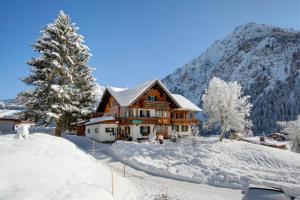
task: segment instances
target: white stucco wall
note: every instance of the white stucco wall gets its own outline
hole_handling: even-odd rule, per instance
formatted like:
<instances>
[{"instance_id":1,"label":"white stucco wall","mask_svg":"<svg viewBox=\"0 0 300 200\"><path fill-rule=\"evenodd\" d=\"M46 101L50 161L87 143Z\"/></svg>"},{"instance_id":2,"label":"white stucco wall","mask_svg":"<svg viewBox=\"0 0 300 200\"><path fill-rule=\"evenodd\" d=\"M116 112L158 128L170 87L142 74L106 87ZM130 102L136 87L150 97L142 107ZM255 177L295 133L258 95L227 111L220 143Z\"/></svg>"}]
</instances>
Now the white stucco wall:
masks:
<instances>
[{"instance_id":1,"label":"white stucco wall","mask_svg":"<svg viewBox=\"0 0 300 200\"><path fill-rule=\"evenodd\" d=\"M0 120L0 132L3 134L12 133L14 130L14 121L2 120Z\"/></svg>"},{"instance_id":2,"label":"white stucco wall","mask_svg":"<svg viewBox=\"0 0 300 200\"><path fill-rule=\"evenodd\" d=\"M93 125L87 125L86 128L85 133L87 137L94 139L101 142L108 142L115 141L116 137L116 131L117 125L115 124L95 124ZM107 133L105 130L105 128L114 128L114 134L112 133ZM98 128L98 133L95 133L95 128ZM90 129L90 133L88 133L88 129Z\"/></svg>"},{"instance_id":3,"label":"white stucco wall","mask_svg":"<svg viewBox=\"0 0 300 200\"><path fill-rule=\"evenodd\" d=\"M146 138L149 136L144 136L140 134L140 126L150 126L150 134L156 133L154 129L154 125L145 124L141 124L139 125L133 125L131 129L132 129L132 137L133 141L137 141L138 138Z\"/></svg>"},{"instance_id":4,"label":"white stucco wall","mask_svg":"<svg viewBox=\"0 0 300 200\"><path fill-rule=\"evenodd\" d=\"M192 134L191 130L192 130L190 125L188 125L188 131L186 132L182 132L182 125L179 125L179 131L177 131L178 136L179 135L186 136L191 136Z\"/></svg>"}]
</instances>

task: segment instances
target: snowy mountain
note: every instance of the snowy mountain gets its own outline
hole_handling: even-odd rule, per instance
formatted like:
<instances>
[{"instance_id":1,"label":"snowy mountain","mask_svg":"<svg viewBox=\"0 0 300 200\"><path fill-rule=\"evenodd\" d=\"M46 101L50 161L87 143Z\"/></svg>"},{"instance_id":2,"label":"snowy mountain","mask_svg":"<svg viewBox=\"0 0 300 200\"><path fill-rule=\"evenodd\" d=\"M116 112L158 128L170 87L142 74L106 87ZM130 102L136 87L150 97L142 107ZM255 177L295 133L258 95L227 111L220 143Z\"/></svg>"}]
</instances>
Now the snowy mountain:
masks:
<instances>
[{"instance_id":1,"label":"snowy mountain","mask_svg":"<svg viewBox=\"0 0 300 200\"><path fill-rule=\"evenodd\" d=\"M23 108L24 107L17 102L16 101L15 99L9 99L7 100L0 100L0 110L4 109L11 110L22 110Z\"/></svg>"},{"instance_id":2,"label":"snowy mountain","mask_svg":"<svg viewBox=\"0 0 300 200\"><path fill-rule=\"evenodd\" d=\"M174 93L178 93L183 95L190 99L195 103L201 106L201 97L212 77L216 76L226 81L237 81L242 85L244 93L251 96L251 101L253 105L251 117L254 125L254 133L270 132L276 129L276 122L280 120L290 120L295 119L300 112L300 78L299 74L300 70L300 32L290 29L283 29L278 27L249 23L235 28L233 32L222 40L215 41L212 46L199 56L163 79L163 83Z\"/></svg>"}]
</instances>

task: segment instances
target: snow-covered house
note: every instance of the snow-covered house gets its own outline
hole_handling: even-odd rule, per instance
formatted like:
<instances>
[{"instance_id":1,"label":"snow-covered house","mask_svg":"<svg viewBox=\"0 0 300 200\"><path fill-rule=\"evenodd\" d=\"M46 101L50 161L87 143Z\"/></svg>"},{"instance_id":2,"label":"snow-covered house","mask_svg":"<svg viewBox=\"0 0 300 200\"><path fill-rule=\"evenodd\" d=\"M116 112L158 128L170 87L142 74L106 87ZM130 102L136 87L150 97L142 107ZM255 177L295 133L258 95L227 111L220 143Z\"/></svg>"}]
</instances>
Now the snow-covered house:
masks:
<instances>
[{"instance_id":1,"label":"snow-covered house","mask_svg":"<svg viewBox=\"0 0 300 200\"><path fill-rule=\"evenodd\" d=\"M168 139L174 130L179 135L191 135L195 127L198 127L198 121L195 117L195 112L201 111L201 109L183 96L177 94L173 94L164 86L160 80L155 79L151 81L146 82L131 89L116 91L109 87L106 88L93 116L85 125L85 135L99 141L113 141L121 139L126 140L131 140L135 141L139 140L148 139L150 135L161 135Z\"/></svg>"}]
</instances>

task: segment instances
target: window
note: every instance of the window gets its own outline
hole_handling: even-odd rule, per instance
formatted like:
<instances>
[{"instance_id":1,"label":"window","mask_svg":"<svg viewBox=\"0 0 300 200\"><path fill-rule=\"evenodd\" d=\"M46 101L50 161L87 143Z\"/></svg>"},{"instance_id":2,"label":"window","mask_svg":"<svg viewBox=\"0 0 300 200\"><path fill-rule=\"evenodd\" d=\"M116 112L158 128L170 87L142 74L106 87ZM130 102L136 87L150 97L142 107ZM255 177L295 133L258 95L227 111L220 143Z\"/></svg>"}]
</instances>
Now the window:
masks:
<instances>
[{"instance_id":1,"label":"window","mask_svg":"<svg viewBox=\"0 0 300 200\"><path fill-rule=\"evenodd\" d=\"M148 96L148 100L151 101L156 101L156 96Z\"/></svg>"},{"instance_id":2,"label":"window","mask_svg":"<svg viewBox=\"0 0 300 200\"><path fill-rule=\"evenodd\" d=\"M165 111L163 111L163 117L167 117L167 112Z\"/></svg>"},{"instance_id":3,"label":"window","mask_svg":"<svg viewBox=\"0 0 300 200\"><path fill-rule=\"evenodd\" d=\"M184 114L182 113L176 113L175 117L176 115L176 119L184 119Z\"/></svg>"},{"instance_id":4,"label":"window","mask_svg":"<svg viewBox=\"0 0 300 200\"><path fill-rule=\"evenodd\" d=\"M129 135L130 133L130 128L131 127L127 126L125 128L125 134Z\"/></svg>"},{"instance_id":5,"label":"window","mask_svg":"<svg viewBox=\"0 0 300 200\"><path fill-rule=\"evenodd\" d=\"M125 116L128 117L130 116L130 111L125 111Z\"/></svg>"},{"instance_id":6,"label":"window","mask_svg":"<svg viewBox=\"0 0 300 200\"><path fill-rule=\"evenodd\" d=\"M140 110L140 117L150 117L150 111L148 110Z\"/></svg>"},{"instance_id":7,"label":"window","mask_svg":"<svg viewBox=\"0 0 300 200\"><path fill-rule=\"evenodd\" d=\"M150 133L150 126L140 126L140 134L144 136L148 136Z\"/></svg>"},{"instance_id":8,"label":"window","mask_svg":"<svg viewBox=\"0 0 300 200\"><path fill-rule=\"evenodd\" d=\"M166 111L156 110L156 117L168 117L168 112Z\"/></svg>"},{"instance_id":9,"label":"window","mask_svg":"<svg viewBox=\"0 0 300 200\"><path fill-rule=\"evenodd\" d=\"M105 132L108 133L113 133L114 132L114 128L113 127L111 128L105 128Z\"/></svg>"},{"instance_id":10,"label":"window","mask_svg":"<svg viewBox=\"0 0 300 200\"><path fill-rule=\"evenodd\" d=\"M88 127L87 132L90 133L90 128L89 129Z\"/></svg>"},{"instance_id":11,"label":"window","mask_svg":"<svg viewBox=\"0 0 300 200\"><path fill-rule=\"evenodd\" d=\"M98 128L95 128L95 133L98 133Z\"/></svg>"},{"instance_id":12,"label":"window","mask_svg":"<svg viewBox=\"0 0 300 200\"><path fill-rule=\"evenodd\" d=\"M182 125L182 132L187 132L188 130L188 125Z\"/></svg>"},{"instance_id":13,"label":"window","mask_svg":"<svg viewBox=\"0 0 300 200\"><path fill-rule=\"evenodd\" d=\"M162 117L162 111L158 110L156 112L156 117Z\"/></svg>"},{"instance_id":14,"label":"window","mask_svg":"<svg viewBox=\"0 0 300 200\"><path fill-rule=\"evenodd\" d=\"M176 125L172 128L175 129L176 132L179 132L179 125Z\"/></svg>"}]
</instances>

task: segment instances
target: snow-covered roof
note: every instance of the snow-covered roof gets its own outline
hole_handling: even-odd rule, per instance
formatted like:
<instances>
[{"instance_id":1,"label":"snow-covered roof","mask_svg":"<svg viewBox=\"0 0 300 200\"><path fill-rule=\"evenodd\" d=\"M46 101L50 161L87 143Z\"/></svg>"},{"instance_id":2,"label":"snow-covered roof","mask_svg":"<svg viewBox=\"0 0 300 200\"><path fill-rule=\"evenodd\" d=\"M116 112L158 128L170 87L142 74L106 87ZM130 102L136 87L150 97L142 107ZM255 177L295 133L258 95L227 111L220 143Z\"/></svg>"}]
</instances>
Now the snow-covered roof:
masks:
<instances>
[{"instance_id":1,"label":"snow-covered roof","mask_svg":"<svg viewBox=\"0 0 300 200\"><path fill-rule=\"evenodd\" d=\"M195 111L202 111L201 109L189 100L183 96L178 94L172 94L176 101L180 104L180 108L183 109L185 109Z\"/></svg>"},{"instance_id":2,"label":"snow-covered roof","mask_svg":"<svg viewBox=\"0 0 300 200\"><path fill-rule=\"evenodd\" d=\"M0 118L11 119L17 119L17 114L21 112L21 110L0 110Z\"/></svg>"},{"instance_id":3,"label":"snow-covered roof","mask_svg":"<svg viewBox=\"0 0 300 200\"><path fill-rule=\"evenodd\" d=\"M106 89L115 99L120 105L121 107L125 106L129 106L136 102L136 101L139 97L145 93L145 91L152 87L153 85L158 84L164 91L173 101L179 108L184 109L196 111L201 111L201 109L183 96L176 94L171 94L170 92L159 79L153 79L155 80L148 81L133 88L124 90L117 91L111 87L107 87Z\"/></svg>"},{"instance_id":4,"label":"snow-covered roof","mask_svg":"<svg viewBox=\"0 0 300 200\"><path fill-rule=\"evenodd\" d=\"M110 87L107 88L109 92L116 100L120 105L121 106L128 106L136 99L141 95L143 94L143 92L147 90L156 80L152 80L144 83L135 87L135 88L120 91L116 91L114 90Z\"/></svg>"},{"instance_id":5,"label":"snow-covered roof","mask_svg":"<svg viewBox=\"0 0 300 200\"><path fill-rule=\"evenodd\" d=\"M101 116L103 117L92 118L86 123L84 124L86 125L98 123L104 121L110 120L114 120L115 118L112 116Z\"/></svg>"}]
</instances>

